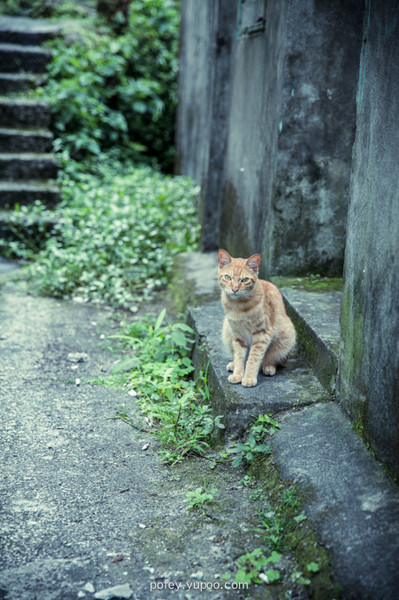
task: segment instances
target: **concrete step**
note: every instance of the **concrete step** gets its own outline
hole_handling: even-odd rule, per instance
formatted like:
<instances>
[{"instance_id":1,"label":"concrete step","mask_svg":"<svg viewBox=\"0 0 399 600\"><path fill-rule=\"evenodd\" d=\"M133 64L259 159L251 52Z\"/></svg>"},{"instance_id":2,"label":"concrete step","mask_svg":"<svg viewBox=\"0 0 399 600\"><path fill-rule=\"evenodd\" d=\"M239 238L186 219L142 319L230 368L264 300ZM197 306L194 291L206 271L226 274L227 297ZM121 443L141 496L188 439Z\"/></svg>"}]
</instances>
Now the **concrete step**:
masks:
<instances>
[{"instance_id":1,"label":"concrete step","mask_svg":"<svg viewBox=\"0 0 399 600\"><path fill-rule=\"evenodd\" d=\"M221 338L221 331L224 314L219 301L206 299L213 295L216 272L216 255L210 259L205 255L204 263L212 276L201 296L197 295L197 306L188 310L188 322L194 328L196 338L193 355L197 371L207 369L211 405L215 415L223 415L227 437L238 438L247 425L260 414L272 414L281 426L267 441L272 447L274 461L283 480L296 483L304 500L303 511L314 528L320 541L328 551L335 582L342 587L342 598L361 600L396 600L399 587L399 488L390 478L384 469L367 450L338 403L332 400L329 394L301 359L301 351L307 347L306 336L311 330L332 353L336 349L338 326L339 296L327 296L305 292L298 294L296 290L282 290L304 322L299 335L298 353L290 359L286 367L270 378L260 375L258 385L252 389L230 384L227 379L226 363L231 359L224 354ZM200 259L197 254L194 261L188 255L183 263L187 274L183 288L188 286L195 292L204 284ZM312 311L311 302L316 302L319 307Z\"/></svg>"},{"instance_id":2,"label":"concrete step","mask_svg":"<svg viewBox=\"0 0 399 600\"><path fill-rule=\"evenodd\" d=\"M44 101L39 101L34 99L10 98L4 96L0 98L0 127L5 128L16 128L49 129L50 117L48 103Z\"/></svg>"},{"instance_id":3,"label":"concrete step","mask_svg":"<svg viewBox=\"0 0 399 600\"><path fill-rule=\"evenodd\" d=\"M0 44L0 71L6 73L24 72L31 73L41 73L45 72L48 63L51 57L50 51L37 46L27 46L15 44Z\"/></svg>"},{"instance_id":4,"label":"concrete step","mask_svg":"<svg viewBox=\"0 0 399 600\"><path fill-rule=\"evenodd\" d=\"M14 94L26 91L42 85L46 82L47 78L45 75L34 74L30 73L0 73L0 94Z\"/></svg>"},{"instance_id":5,"label":"concrete step","mask_svg":"<svg viewBox=\"0 0 399 600\"><path fill-rule=\"evenodd\" d=\"M323 292L319 293L289 288L281 288L289 315L293 321L297 332L298 346L302 354L323 386L331 393L335 392L336 379L338 367L338 353L340 341L340 316L341 296L340 292Z\"/></svg>"},{"instance_id":6,"label":"concrete step","mask_svg":"<svg viewBox=\"0 0 399 600\"><path fill-rule=\"evenodd\" d=\"M39 200L49 208L54 207L60 200L60 190L57 184L52 181L36 181L29 180L25 181L0 181L0 209L12 209L16 205L27 205Z\"/></svg>"},{"instance_id":7,"label":"concrete step","mask_svg":"<svg viewBox=\"0 0 399 600\"><path fill-rule=\"evenodd\" d=\"M21 154L3 153L0 156L0 179L13 181L27 179L53 179L57 178L58 164L54 155L47 153L25 153Z\"/></svg>"},{"instance_id":8,"label":"concrete step","mask_svg":"<svg viewBox=\"0 0 399 600\"><path fill-rule=\"evenodd\" d=\"M26 45L40 45L45 41L58 36L61 32L61 28L60 24L41 19L34 19L23 17L18 17L2 16L0 19L0 43L6 43Z\"/></svg>"},{"instance_id":9,"label":"concrete step","mask_svg":"<svg viewBox=\"0 0 399 600\"><path fill-rule=\"evenodd\" d=\"M276 418L281 427L270 440L279 471L282 477L299 485L306 500L304 511L317 533L319 539L329 552L334 575L343 588L343 598L362 600L394 600L398 598L399 582L399 488L389 477L383 468L367 450L337 403L331 402L307 407L300 411L290 411Z\"/></svg>"},{"instance_id":10,"label":"concrete step","mask_svg":"<svg viewBox=\"0 0 399 600\"><path fill-rule=\"evenodd\" d=\"M196 331L196 342L193 354L197 372L206 371L208 363L208 382L212 390L212 406L216 415L224 414L225 435L235 437L240 436L257 415L265 413L277 413L300 408L316 402L329 400L329 395L298 354L292 357L285 368L277 371L275 377L267 377L260 373L257 387L245 388L241 385L233 385L228 382L226 366L231 359L225 352L221 339L221 331L224 318L224 312L219 299L198 308L190 308L187 317L187 322Z\"/></svg>"},{"instance_id":11,"label":"concrete step","mask_svg":"<svg viewBox=\"0 0 399 600\"><path fill-rule=\"evenodd\" d=\"M7 242L15 241L19 241L22 239L35 239L39 240L44 231L51 232L57 221L51 218L42 219L15 215L15 213L11 211L0 211L0 239Z\"/></svg>"},{"instance_id":12,"label":"concrete step","mask_svg":"<svg viewBox=\"0 0 399 600\"><path fill-rule=\"evenodd\" d=\"M51 150L53 137L52 133L45 129L31 130L4 128L0 128L0 152L12 153L23 152L48 152Z\"/></svg>"}]
</instances>

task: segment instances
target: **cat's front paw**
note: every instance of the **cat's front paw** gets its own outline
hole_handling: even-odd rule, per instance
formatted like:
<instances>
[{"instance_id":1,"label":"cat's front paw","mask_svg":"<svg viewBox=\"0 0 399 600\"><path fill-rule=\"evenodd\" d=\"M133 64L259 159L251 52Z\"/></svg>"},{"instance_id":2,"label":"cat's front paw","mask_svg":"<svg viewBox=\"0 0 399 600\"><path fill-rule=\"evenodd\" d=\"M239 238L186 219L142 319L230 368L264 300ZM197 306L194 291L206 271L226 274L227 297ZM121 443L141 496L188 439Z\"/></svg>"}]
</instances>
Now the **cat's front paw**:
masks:
<instances>
[{"instance_id":1,"label":"cat's front paw","mask_svg":"<svg viewBox=\"0 0 399 600\"><path fill-rule=\"evenodd\" d=\"M242 375L233 373L228 377L228 381L231 383L236 384L241 383L242 379Z\"/></svg>"},{"instance_id":2,"label":"cat's front paw","mask_svg":"<svg viewBox=\"0 0 399 600\"><path fill-rule=\"evenodd\" d=\"M255 377L249 377L245 376L242 380L242 385L245 387L253 387L257 385L257 378Z\"/></svg>"},{"instance_id":3,"label":"cat's front paw","mask_svg":"<svg viewBox=\"0 0 399 600\"><path fill-rule=\"evenodd\" d=\"M230 361L232 362L229 362L226 368L227 368L227 371L232 371L230 372L234 371L234 361Z\"/></svg>"}]
</instances>

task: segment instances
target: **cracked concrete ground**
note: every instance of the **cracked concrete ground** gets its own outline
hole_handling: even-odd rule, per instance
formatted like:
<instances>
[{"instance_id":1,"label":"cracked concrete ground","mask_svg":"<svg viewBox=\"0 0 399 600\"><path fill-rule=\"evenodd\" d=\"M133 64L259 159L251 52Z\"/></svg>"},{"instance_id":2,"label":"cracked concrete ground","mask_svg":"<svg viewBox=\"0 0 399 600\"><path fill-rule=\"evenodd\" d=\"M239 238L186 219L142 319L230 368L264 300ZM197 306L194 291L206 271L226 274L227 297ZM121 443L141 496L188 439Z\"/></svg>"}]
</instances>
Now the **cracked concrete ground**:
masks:
<instances>
[{"instance_id":1,"label":"cracked concrete ground","mask_svg":"<svg viewBox=\"0 0 399 600\"><path fill-rule=\"evenodd\" d=\"M21 284L3 283L0 292L0 434L1 438L0 513L0 599L5 600L68 600L99 598L98 591L121 585L130 586L132 599L141 600L171 598L193 600L205 596L199 588L202 582L213 586L205 595L213 600L225 598L266 598L268 593L262 585L248 593L225 588L221 576L238 556L260 545L258 533L253 531L259 506L249 499L249 491L239 484L241 474L230 468L220 469L216 475L205 462L194 459L172 469L161 463L153 436L134 430L121 421L111 420L122 403L133 409L131 395L86 381L110 372L116 357L104 348L104 338L118 328L110 313L93 307L27 295ZM186 492L203 484L204 480L218 488L217 503L204 512L187 511Z\"/></svg>"}]
</instances>

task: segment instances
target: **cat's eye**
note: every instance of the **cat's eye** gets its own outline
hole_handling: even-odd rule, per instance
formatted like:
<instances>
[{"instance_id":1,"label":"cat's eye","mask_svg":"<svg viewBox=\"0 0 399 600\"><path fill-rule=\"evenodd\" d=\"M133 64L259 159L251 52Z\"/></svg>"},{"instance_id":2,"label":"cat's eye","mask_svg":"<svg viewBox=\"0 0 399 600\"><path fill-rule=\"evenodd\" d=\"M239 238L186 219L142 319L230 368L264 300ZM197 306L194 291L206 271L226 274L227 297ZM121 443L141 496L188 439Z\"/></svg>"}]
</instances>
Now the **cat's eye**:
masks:
<instances>
[{"instance_id":1,"label":"cat's eye","mask_svg":"<svg viewBox=\"0 0 399 600\"><path fill-rule=\"evenodd\" d=\"M249 277L245 277L241 279L241 282L244 283L248 283L250 281Z\"/></svg>"},{"instance_id":2,"label":"cat's eye","mask_svg":"<svg viewBox=\"0 0 399 600\"><path fill-rule=\"evenodd\" d=\"M224 277L227 281L230 281L231 280L231 276L227 274L225 274Z\"/></svg>"}]
</instances>

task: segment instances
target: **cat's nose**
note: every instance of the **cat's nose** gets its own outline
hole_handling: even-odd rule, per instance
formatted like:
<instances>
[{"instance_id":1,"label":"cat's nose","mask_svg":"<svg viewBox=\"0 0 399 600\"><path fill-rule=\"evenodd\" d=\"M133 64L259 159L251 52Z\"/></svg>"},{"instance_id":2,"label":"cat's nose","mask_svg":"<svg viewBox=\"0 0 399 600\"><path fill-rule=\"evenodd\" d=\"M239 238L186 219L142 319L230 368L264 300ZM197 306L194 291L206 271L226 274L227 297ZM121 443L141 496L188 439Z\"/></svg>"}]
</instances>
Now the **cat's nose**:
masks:
<instances>
[{"instance_id":1,"label":"cat's nose","mask_svg":"<svg viewBox=\"0 0 399 600\"><path fill-rule=\"evenodd\" d=\"M238 291L240 289L237 287L233 287L232 290L235 295Z\"/></svg>"}]
</instances>

